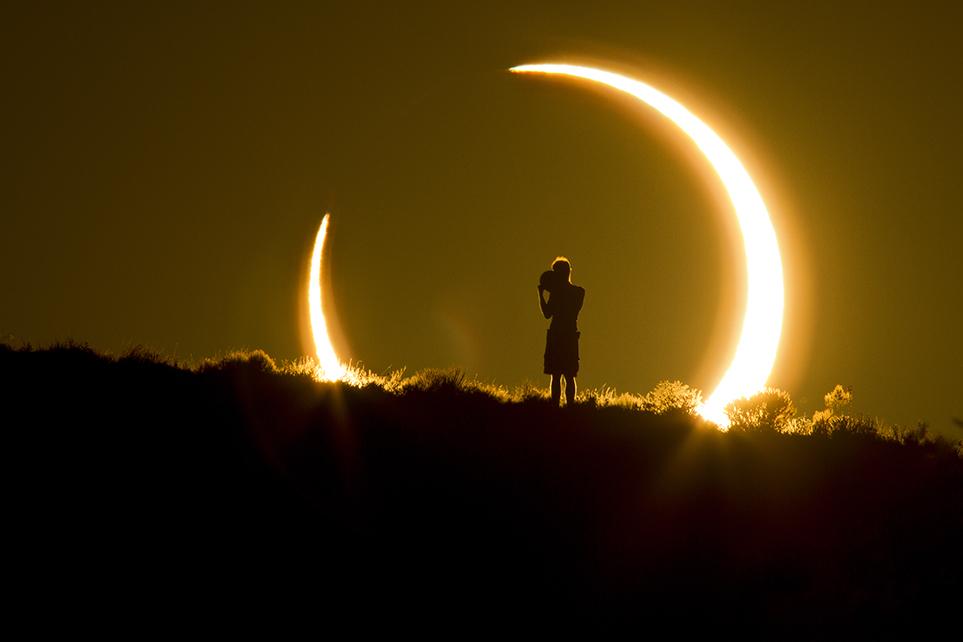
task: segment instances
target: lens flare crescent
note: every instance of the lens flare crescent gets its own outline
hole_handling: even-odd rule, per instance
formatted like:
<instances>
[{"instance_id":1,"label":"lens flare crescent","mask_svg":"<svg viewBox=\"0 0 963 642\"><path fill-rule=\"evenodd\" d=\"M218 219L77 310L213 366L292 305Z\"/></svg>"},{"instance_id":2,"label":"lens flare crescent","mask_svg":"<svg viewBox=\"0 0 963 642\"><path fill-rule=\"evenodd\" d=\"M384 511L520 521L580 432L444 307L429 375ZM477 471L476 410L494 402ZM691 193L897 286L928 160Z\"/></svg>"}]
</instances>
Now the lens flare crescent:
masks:
<instances>
[{"instance_id":1,"label":"lens flare crescent","mask_svg":"<svg viewBox=\"0 0 963 642\"><path fill-rule=\"evenodd\" d=\"M724 412L725 405L733 400L754 394L764 389L776 358L782 327L784 304L783 270L776 234L763 199L744 166L720 136L676 100L647 84L622 75L590 67L561 64L529 64L510 68L513 73L538 73L579 78L602 84L635 97L667 117L689 137L704 155L720 179L730 198L742 236L746 260L747 298L741 333L735 355L727 370L711 395L697 410L703 417L724 427L728 426L728 419Z\"/></svg>"}]
</instances>

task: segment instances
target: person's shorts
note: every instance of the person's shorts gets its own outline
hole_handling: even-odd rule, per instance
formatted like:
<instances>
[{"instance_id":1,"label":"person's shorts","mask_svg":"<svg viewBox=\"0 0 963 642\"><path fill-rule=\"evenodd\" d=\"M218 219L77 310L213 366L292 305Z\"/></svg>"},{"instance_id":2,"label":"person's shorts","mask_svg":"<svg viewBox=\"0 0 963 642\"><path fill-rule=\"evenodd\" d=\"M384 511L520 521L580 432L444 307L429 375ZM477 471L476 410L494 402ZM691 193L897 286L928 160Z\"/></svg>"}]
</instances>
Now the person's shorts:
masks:
<instances>
[{"instance_id":1,"label":"person's shorts","mask_svg":"<svg viewBox=\"0 0 963 642\"><path fill-rule=\"evenodd\" d=\"M579 367L579 344L580 332L574 331L563 331L549 329L547 331L544 358L544 374L557 374L576 375Z\"/></svg>"}]
</instances>

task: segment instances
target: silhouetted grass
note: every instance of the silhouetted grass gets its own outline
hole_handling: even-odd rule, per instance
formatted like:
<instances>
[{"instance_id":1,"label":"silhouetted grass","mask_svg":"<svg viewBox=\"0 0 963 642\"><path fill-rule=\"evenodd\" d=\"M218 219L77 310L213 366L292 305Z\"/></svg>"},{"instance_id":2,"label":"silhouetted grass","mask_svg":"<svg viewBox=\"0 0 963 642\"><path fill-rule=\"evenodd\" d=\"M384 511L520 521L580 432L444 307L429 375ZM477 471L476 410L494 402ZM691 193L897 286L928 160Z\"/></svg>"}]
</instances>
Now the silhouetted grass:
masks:
<instances>
[{"instance_id":1,"label":"silhouetted grass","mask_svg":"<svg viewBox=\"0 0 963 642\"><path fill-rule=\"evenodd\" d=\"M963 466L953 444L843 414L846 395L827 396L827 408L812 419L789 412L779 392L743 406L739 427L726 435L689 413L698 392L672 381L643 396L591 390L574 408L552 408L543 390L529 386L510 391L445 369L383 375L360 372L357 385L315 382L310 362L279 365L263 352L238 353L188 369L140 348L115 358L68 344L40 350L0 346L3 423L12 498L6 512L17 590L43 593L56 584L78 603L108 599L113 610L150 605L162 612L166 599L305 600L325 622L455 622L466 628L518 616L545 625L631 626L653 634L657 624L673 624L678 632L707 629L768 637L841 637L852 625L861 637L936 625L958 609L963 527ZM83 586L94 579L110 592L92 594Z\"/></svg>"}]
</instances>

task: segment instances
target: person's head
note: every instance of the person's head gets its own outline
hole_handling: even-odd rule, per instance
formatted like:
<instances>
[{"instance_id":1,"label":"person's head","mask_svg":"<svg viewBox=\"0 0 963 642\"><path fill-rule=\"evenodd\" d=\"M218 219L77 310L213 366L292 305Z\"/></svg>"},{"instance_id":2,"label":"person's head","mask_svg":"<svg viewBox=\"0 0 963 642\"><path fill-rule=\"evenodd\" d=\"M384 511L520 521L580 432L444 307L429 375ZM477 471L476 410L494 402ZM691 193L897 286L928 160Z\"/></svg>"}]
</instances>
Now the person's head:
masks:
<instances>
[{"instance_id":1,"label":"person's head","mask_svg":"<svg viewBox=\"0 0 963 642\"><path fill-rule=\"evenodd\" d=\"M570 261L566 257L560 256L552 262L552 270L557 274L560 281L563 282L571 282L571 273L572 269Z\"/></svg>"},{"instance_id":2,"label":"person's head","mask_svg":"<svg viewBox=\"0 0 963 642\"><path fill-rule=\"evenodd\" d=\"M558 274L551 270L549 270L542 273L539 280L539 286L550 292L551 292L553 287L558 281Z\"/></svg>"}]
</instances>

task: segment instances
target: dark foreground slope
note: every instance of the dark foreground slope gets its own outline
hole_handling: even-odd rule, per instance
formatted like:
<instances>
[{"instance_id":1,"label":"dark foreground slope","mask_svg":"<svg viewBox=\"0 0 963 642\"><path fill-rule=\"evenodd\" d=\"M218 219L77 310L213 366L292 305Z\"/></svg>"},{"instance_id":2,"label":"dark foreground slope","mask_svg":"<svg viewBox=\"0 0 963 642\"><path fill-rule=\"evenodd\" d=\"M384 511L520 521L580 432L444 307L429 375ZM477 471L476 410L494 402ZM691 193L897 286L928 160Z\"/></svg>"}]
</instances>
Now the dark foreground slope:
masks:
<instances>
[{"instance_id":1,"label":"dark foreground slope","mask_svg":"<svg viewBox=\"0 0 963 642\"><path fill-rule=\"evenodd\" d=\"M835 637L850 628L888 633L948 621L960 609L963 519L963 465L952 450L932 445L901 445L864 435L805 436L720 434L686 415L653 415L617 408L552 409L539 400L508 404L443 383L397 396L374 386L357 389L274 372L261 360L227 362L201 371L185 370L137 356L116 361L79 348L24 352L0 348L7 491L5 519L13 580L22 598L59 608L109 605L111 610L175 617L190 604L285 602L291 610L304 608L323 623L360 616L359 624L454 622L467 628L516 616L556 626L633 624L651 632L654 622L671 621L678 631L719 628L767 636Z\"/></svg>"}]
</instances>

